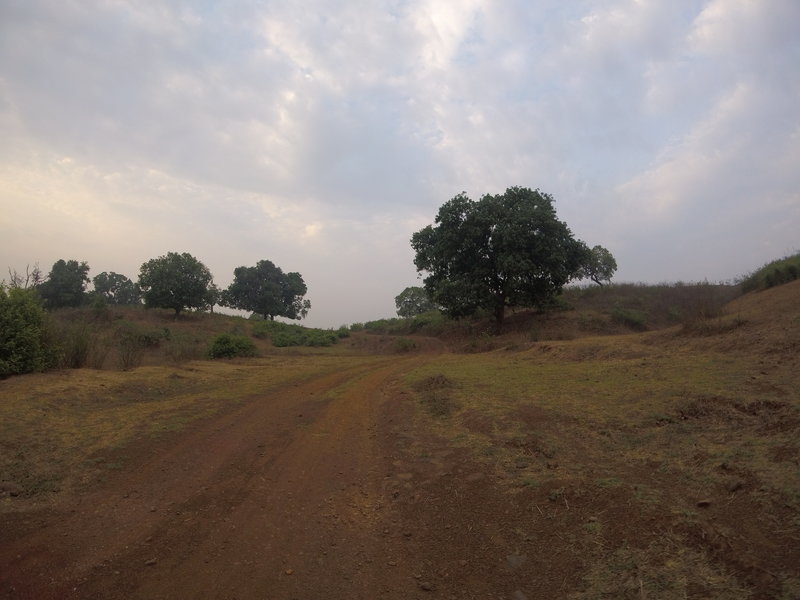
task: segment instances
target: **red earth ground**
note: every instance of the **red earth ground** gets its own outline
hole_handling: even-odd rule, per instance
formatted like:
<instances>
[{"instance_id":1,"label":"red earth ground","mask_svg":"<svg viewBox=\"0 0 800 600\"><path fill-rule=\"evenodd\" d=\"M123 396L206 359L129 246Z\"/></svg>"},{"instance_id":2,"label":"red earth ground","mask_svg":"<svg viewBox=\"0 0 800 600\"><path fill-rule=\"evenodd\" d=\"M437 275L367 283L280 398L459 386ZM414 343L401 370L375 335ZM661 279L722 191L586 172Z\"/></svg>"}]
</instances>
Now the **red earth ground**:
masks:
<instances>
[{"instance_id":1,"label":"red earth ground","mask_svg":"<svg viewBox=\"0 0 800 600\"><path fill-rule=\"evenodd\" d=\"M17 599L210 598L220 599L291 598L420 598L432 595L465 598L554 598L574 565L571 557L558 557L558 567L539 575L537 590L516 590L526 570L503 538L502 521L508 519L509 506L500 507L481 471L458 454L411 426L410 406L395 388L395 376L425 359L418 357L388 358L377 368L359 367L291 386L261 401L255 400L163 441L141 443L125 449L127 469L104 485L62 500L50 507L0 515L0 597ZM406 450L422 443L435 455L414 461ZM349 380L344 393L321 401L324 392ZM461 479L455 495L450 488Z\"/></svg>"}]
</instances>

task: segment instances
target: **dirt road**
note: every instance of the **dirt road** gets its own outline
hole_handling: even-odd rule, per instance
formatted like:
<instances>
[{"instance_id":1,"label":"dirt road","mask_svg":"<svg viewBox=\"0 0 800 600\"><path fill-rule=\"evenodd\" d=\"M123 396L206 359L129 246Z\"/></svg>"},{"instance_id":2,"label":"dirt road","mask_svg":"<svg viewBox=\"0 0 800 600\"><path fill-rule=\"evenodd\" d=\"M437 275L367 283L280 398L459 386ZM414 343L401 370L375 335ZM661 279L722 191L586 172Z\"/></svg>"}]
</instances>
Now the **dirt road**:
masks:
<instances>
[{"instance_id":1,"label":"dirt road","mask_svg":"<svg viewBox=\"0 0 800 600\"><path fill-rule=\"evenodd\" d=\"M413 574L395 567L402 562L385 498L387 473L391 460L379 442L379 434L392 426L396 409L388 394L393 378L422 359L393 357L374 367L360 366L290 387L210 420L170 440L127 449L129 459L125 472L100 490L71 499L67 504L33 513L4 515L0 552L0 591L7 598L345 598L406 597L422 589Z\"/></svg>"}]
</instances>

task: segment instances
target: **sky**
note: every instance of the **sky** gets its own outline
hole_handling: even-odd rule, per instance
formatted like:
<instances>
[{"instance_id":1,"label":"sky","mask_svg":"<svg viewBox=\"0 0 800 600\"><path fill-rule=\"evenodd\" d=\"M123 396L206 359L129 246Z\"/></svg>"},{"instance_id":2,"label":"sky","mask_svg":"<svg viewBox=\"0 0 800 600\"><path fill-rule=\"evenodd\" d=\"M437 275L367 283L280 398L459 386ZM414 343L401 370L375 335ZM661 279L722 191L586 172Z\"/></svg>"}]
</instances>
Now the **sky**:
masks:
<instances>
[{"instance_id":1,"label":"sky","mask_svg":"<svg viewBox=\"0 0 800 600\"><path fill-rule=\"evenodd\" d=\"M327 327L395 316L394 297L406 287L420 284L409 242L411 235L433 221L440 205L463 191L475 200L517 185L553 194L558 215L580 240L608 248L618 261L617 282L729 281L800 248L800 8L798 0L347 0L265 1L1 0L0 5L0 270L37 264L46 272L58 258L88 261L91 276L110 270L137 279L141 263L169 252L188 252L208 266L220 288L231 284L234 268L267 260L304 277L312 307L305 325Z\"/></svg>"}]
</instances>

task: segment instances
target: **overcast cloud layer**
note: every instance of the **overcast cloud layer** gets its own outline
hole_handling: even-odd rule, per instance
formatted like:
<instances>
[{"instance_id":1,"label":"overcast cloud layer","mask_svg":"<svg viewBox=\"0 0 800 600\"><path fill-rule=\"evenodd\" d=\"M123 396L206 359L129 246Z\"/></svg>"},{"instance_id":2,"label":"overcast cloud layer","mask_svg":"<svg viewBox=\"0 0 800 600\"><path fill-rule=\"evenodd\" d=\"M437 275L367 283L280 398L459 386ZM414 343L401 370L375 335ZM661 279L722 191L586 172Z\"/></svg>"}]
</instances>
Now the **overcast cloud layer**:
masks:
<instances>
[{"instance_id":1,"label":"overcast cloud layer","mask_svg":"<svg viewBox=\"0 0 800 600\"><path fill-rule=\"evenodd\" d=\"M535 1L453 0L178 2L3 0L0 13L0 269L38 263L46 272L58 258L88 260L91 274L115 270L136 280L141 263L170 251L190 252L209 266L221 288L230 284L234 267L268 259L305 277L313 307L306 323L326 327L394 315L394 296L408 285L418 284L409 242L412 233L432 221L441 204L463 190L475 199L518 184L554 194L559 215L584 242L607 246L619 261L618 281L727 280L800 248L800 3L795 0Z\"/></svg>"}]
</instances>

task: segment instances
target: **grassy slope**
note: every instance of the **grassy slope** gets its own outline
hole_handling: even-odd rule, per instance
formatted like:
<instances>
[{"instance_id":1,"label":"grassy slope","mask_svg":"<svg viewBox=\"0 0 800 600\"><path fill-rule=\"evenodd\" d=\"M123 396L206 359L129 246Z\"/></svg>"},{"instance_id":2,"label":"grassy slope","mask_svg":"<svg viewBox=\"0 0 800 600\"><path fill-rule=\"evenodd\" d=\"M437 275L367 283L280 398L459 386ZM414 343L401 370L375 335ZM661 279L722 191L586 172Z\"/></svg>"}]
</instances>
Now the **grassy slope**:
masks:
<instances>
[{"instance_id":1,"label":"grassy slope","mask_svg":"<svg viewBox=\"0 0 800 600\"><path fill-rule=\"evenodd\" d=\"M800 281L739 299L727 307L726 315L695 325L644 334L537 343L522 351L503 350L471 356L444 355L407 375L407 388L419 400L421 418L452 445L464 448L514 490L528 494L533 505L565 501L594 513L591 520L578 525L563 523L565 540L586 557L585 578L574 598L683 598L800 597L797 547L800 540L800 359Z\"/></svg>"}]
</instances>

